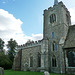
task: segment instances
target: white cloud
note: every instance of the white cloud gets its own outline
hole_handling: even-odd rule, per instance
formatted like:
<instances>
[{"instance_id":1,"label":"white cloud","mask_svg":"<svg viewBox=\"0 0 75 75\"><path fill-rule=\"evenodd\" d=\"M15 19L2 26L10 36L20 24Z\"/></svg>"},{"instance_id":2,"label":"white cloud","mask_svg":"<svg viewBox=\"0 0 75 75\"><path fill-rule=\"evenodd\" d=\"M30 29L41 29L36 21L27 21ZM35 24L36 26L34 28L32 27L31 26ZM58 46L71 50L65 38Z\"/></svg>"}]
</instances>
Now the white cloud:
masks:
<instances>
[{"instance_id":1,"label":"white cloud","mask_svg":"<svg viewBox=\"0 0 75 75\"><path fill-rule=\"evenodd\" d=\"M71 17L71 20L72 24L75 24L75 7L69 9Z\"/></svg>"},{"instance_id":2,"label":"white cloud","mask_svg":"<svg viewBox=\"0 0 75 75\"><path fill-rule=\"evenodd\" d=\"M35 41L43 38L43 35L41 34L32 34L32 39L35 40Z\"/></svg>"},{"instance_id":3,"label":"white cloud","mask_svg":"<svg viewBox=\"0 0 75 75\"><path fill-rule=\"evenodd\" d=\"M42 34L32 34L32 36L28 36L23 33L21 26L23 23L20 19L16 19L13 15L2 9L0 9L0 38L2 38L7 44L8 39L9 41L11 37L12 38L15 39L18 43L19 44L24 44L28 39L35 40L33 41L37 40L42 39L43 35L42 37Z\"/></svg>"}]
</instances>

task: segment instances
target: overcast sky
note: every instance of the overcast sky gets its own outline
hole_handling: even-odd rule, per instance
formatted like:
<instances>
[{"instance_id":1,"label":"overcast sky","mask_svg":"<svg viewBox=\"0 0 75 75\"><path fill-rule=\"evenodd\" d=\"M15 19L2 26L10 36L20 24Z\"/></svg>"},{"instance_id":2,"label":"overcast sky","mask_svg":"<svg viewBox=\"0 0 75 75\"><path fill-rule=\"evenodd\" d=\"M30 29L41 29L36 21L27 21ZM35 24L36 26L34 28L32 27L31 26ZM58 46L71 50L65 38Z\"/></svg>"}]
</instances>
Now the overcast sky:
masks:
<instances>
[{"instance_id":1,"label":"overcast sky","mask_svg":"<svg viewBox=\"0 0 75 75\"><path fill-rule=\"evenodd\" d=\"M47 9L51 6L53 6L54 2L54 0L0 0L0 38L1 38L6 42L11 38L15 39L20 45L25 43L28 39L31 39L35 41L36 40L42 39L43 35L42 36L43 32L43 10ZM75 24L75 0L60 0L58 1L63 1L64 5L65 4L69 10L71 14L72 24Z\"/></svg>"}]
</instances>

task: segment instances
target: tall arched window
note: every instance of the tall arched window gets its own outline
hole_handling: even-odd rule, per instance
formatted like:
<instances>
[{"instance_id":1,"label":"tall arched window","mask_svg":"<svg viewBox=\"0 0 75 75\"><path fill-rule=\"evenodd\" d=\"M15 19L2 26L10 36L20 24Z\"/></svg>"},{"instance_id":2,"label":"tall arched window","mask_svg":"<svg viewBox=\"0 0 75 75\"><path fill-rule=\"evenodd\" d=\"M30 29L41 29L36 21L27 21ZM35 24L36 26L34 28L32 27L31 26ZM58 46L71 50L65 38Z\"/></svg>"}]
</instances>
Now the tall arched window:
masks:
<instances>
[{"instance_id":1,"label":"tall arched window","mask_svg":"<svg viewBox=\"0 0 75 75\"><path fill-rule=\"evenodd\" d=\"M33 67L33 56L31 56L30 59L30 67Z\"/></svg>"},{"instance_id":2,"label":"tall arched window","mask_svg":"<svg viewBox=\"0 0 75 75\"><path fill-rule=\"evenodd\" d=\"M52 58L52 67L57 67L56 59L54 55Z\"/></svg>"},{"instance_id":3,"label":"tall arched window","mask_svg":"<svg viewBox=\"0 0 75 75\"><path fill-rule=\"evenodd\" d=\"M57 15L53 14L51 15L50 16L50 23L52 23L56 22L56 16Z\"/></svg>"},{"instance_id":4,"label":"tall arched window","mask_svg":"<svg viewBox=\"0 0 75 75\"><path fill-rule=\"evenodd\" d=\"M42 54L38 53L38 67L41 67L41 55Z\"/></svg>"},{"instance_id":5,"label":"tall arched window","mask_svg":"<svg viewBox=\"0 0 75 75\"><path fill-rule=\"evenodd\" d=\"M52 48L53 46L53 51L57 51L57 43L55 42L53 42Z\"/></svg>"},{"instance_id":6,"label":"tall arched window","mask_svg":"<svg viewBox=\"0 0 75 75\"><path fill-rule=\"evenodd\" d=\"M75 51L70 51L67 53L68 61L68 66L71 67L75 67Z\"/></svg>"}]
</instances>

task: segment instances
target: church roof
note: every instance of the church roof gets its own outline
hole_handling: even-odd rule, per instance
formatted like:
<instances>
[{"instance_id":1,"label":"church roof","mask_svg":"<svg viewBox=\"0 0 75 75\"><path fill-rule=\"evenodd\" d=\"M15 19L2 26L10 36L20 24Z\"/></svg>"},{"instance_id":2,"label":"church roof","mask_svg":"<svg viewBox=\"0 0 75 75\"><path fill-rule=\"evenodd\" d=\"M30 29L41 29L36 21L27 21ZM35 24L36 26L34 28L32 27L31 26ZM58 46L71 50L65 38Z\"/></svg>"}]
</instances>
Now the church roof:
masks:
<instances>
[{"instance_id":1,"label":"church roof","mask_svg":"<svg viewBox=\"0 0 75 75\"><path fill-rule=\"evenodd\" d=\"M64 48L71 48L75 47L75 25L71 25L73 26L69 26L69 28L66 40L65 41Z\"/></svg>"}]
</instances>

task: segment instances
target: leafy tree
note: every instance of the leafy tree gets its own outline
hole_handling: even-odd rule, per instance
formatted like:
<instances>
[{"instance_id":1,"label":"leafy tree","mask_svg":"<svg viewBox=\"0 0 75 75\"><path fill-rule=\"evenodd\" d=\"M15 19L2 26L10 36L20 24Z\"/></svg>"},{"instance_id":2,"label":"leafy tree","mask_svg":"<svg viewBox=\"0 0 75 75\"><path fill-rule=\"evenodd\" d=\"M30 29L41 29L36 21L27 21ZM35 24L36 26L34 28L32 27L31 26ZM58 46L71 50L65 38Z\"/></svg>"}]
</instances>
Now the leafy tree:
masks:
<instances>
[{"instance_id":1,"label":"leafy tree","mask_svg":"<svg viewBox=\"0 0 75 75\"><path fill-rule=\"evenodd\" d=\"M9 56L2 54L4 53L0 53L0 67L3 67L5 69L11 69L12 67L12 61L7 57Z\"/></svg>"},{"instance_id":2,"label":"leafy tree","mask_svg":"<svg viewBox=\"0 0 75 75\"><path fill-rule=\"evenodd\" d=\"M0 38L0 51L3 52L4 45L4 41Z\"/></svg>"},{"instance_id":3,"label":"leafy tree","mask_svg":"<svg viewBox=\"0 0 75 75\"><path fill-rule=\"evenodd\" d=\"M16 51L17 43L15 40L11 39L8 41L7 47L8 49L8 55L9 59L13 62L14 57L16 52L14 51Z\"/></svg>"}]
</instances>

